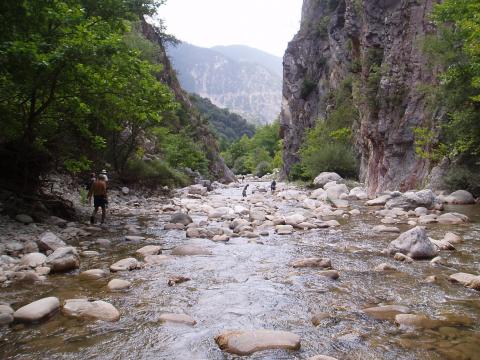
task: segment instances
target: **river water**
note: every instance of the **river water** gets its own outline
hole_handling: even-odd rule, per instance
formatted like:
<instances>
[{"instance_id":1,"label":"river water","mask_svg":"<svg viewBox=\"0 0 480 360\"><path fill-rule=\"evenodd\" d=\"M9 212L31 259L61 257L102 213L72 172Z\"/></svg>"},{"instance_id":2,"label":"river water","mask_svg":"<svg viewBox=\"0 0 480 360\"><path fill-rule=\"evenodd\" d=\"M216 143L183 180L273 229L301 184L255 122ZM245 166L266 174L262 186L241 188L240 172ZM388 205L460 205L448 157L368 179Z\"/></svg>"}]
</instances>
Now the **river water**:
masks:
<instances>
[{"instance_id":1,"label":"river water","mask_svg":"<svg viewBox=\"0 0 480 360\"><path fill-rule=\"evenodd\" d=\"M201 245L211 250L213 255L174 257L163 264L125 273L111 274L109 278L98 280L83 280L75 273L48 276L45 282L38 284L19 284L1 289L1 300L11 303L14 309L42 297L55 296L61 300L84 297L109 301L121 312L120 321L113 323L66 318L58 313L47 321L34 325L15 324L0 329L0 357L7 359L230 359L235 357L220 351L214 340L215 336L226 330L269 329L291 331L301 336L301 350L293 352L278 350L260 352L248 357L252 359L306 359L319 353L341 359L480 359L480 293L448 281L448 276L457 272L480 274L480 209L479 205L451 207L447 210L467 214L472 221L466 225L444 226L433 224L427 226L428 235L439 240L448 231L454 231L462 236L466 242L456 245L457 251L441 251L447 265L433 265L428 261L416 261L411 264L397 262L381 253L398 234L373 233L371 228L381 222L372 213L374 209L354 201L351 206L360 210L362 215L340 220L341 226L335 229L319 229L282 236L273 234L255 239L233 238L226 244L199 239L186 239L184 230L165 231L162 226L170 219L168 214L147 213L142 216L115 217L108 230L83 240L83 247L102 253L98 258L82 258L81 271L93 268L108 268L114 261L134 255L136 249L148 244L160 244L165 255L176 245L188 243ZM366 315L361 309L384 304L408 305L414 313L423 313L430 317L451 320L451 324L434 329L420 330L398 328L393 322L376 320ZM295 269L288 265L293 260L313 256L328 257L340 275L338 281L318 276L314 268ZM195 326L163 323L158 318L164 312L189 314L198 322ZM148 240L139 243L125 242L123 230L125 224L139 224ZM216 201L223 198L228 206L240 201L241 187L215 190ZM113 277L132 280L132 288L124 292L109 292L105 285ZM105 250L88 241L99 237L111 239L113 245ZM376 272L373 268L384 261L394 265L399 272ZM192 280L172 287L167 285L168 279L178 275L188 276ZM315 327L310 320L317 311L331 315ZM281 212L297 206L294 202L277 203ZM425 283L425 277L437 275L437 283ZM206 220L206 216L193 216L195 221ZM411 228L405 224L399 224L402 231ZM268 184L256 183L257 188Z\"/></svg>"}]
</instances>

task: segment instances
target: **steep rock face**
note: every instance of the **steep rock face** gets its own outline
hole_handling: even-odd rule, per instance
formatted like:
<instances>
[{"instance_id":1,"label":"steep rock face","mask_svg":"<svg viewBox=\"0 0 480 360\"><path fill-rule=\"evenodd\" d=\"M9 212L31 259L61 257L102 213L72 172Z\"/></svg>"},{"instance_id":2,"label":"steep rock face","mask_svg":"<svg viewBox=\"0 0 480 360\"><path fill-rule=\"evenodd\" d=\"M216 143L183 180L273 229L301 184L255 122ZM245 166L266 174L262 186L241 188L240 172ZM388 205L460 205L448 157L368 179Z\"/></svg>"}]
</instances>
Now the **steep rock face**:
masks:
<instances>
[{"instance_id":1,"label":"steep rock face","mask_svg":"<svg viewBox=\"0 0 480 360\"><path fill-rule=\"evenodd\" d=\"M414 128L432 126L432 119L438 114L429 114L425 98L419 85L433 83L434 77L426 62L421 43L425 34L434 31L433 25L428 22L428 16L436 1L386 0L304 0L301 28L289 45L284 57L284 76L281 127L285 145L284 154L284 176L289 173L293 164L298 161L298 151L304 139L305 131L314 126L316 119L322 120L329 110L327 99L329 92L338 88L342 81L348 77L352 78L353 89L352 94L360 116L359 122L353 125L355 144L360 160L360 177L367 185L370 194L386 190L406 190L422 186L429 172L429 165L427 161L416 156L414 144Z\"/></svg>"},{"instance_id":2,"label":"steep rock face","mask_svg":"<svg viewBox=\"0 0 480 360\"><path fill-rule=\"evenodd\" d=\"M167 49L168 55L172 58L173 66L177 70L182 87L189 92L192 92L209 99L216 105L222 108L227 108L231 111L242 116L253 124L264 124L273 122L278 116L281 100L282 81L280 76L270 69L260 63L252 61L243 61L240 54L248 49L263 54L259 50L248 48L233 52L231 57L224 54L228 48L217 48L218 50L203 48L185 43Z\"/></svg>"},{"instance_id":3,"label":"steep rock face","mask_svg":"<svg viewBox=\"0 0 480 360\"><path fill-rule=\"evenodd\" d=\"M204 125L200 115L193 106L188 96L182 88L181 88L169 59L166 53L162 38L153 26L142 20L141 24L143 36L159 46L159 54L157 54L160 63L163 65L164 69L158 76L159 80L167 84L172 90L177 101L181 104L188 116L193 129L196 131L195 136L204 149L207 157L210 162L209 166L209 170L214 178L222 182L231 182L235 180L234 174L226 165L224 161L219 154L219 150L217 142L214 136L208 127Z\"/></svg>"}]
</instances>

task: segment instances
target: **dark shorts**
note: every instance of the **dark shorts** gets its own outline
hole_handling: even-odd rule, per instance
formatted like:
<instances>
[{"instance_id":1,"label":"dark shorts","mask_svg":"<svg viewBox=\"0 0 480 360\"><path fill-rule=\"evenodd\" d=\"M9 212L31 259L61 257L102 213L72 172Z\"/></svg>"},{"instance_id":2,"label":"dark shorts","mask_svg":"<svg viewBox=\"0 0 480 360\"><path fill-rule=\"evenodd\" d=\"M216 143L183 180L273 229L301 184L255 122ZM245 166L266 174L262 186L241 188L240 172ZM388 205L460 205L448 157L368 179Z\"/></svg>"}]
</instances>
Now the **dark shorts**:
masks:
<instances>
[{"instance_id":1,"label":"dark shorts","mask_svg":"<svg viewBox=\"0 0 480 360\"><path fill-rule=\"evenodd\" d=\"M94 196L94 207L97 208L99 207L104 208L106 207L106 202L107 204L106 198L103 196Z\"/></svg>"}]
</instances>

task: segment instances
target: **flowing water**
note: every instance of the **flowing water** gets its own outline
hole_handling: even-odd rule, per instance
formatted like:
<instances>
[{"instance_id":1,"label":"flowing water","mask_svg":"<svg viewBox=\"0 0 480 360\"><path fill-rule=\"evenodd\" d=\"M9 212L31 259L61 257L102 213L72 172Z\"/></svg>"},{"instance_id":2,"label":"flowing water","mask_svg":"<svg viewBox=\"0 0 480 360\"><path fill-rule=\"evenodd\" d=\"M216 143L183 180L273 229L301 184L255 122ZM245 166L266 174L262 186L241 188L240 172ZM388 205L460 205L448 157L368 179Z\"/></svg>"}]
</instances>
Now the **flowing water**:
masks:
<instances>
[{"instance_id":1,"label":"flowing water","mask_svg":"<svg viewBox=\"0 0 480 360\"><path fill-rule=\"evenodd\" d=\"M153 213L140 217L117 218L110 226L110 231L94 235L91 240L100 237L112 239L112 247L104 249L84 243L89 250L99 250L101 257L81 260L81 271L91 268L107 268L114 261L133 255L136 249L149 244L161 244L166 255L176 245L188 243L199 244L210 249L213 255L174 257L163 264L134 271L112 274L109 279L83 280L74 273L48 276L46 282L32 285L21 284L1 289L1 300L11 303L15 309L34 300L48 296L56 296L61 300L84 297L109 301L121 312L120 320L114 323L73 319L56 314L47 321L34 325L15 324L0 329L0 358L13 359L230 359L235 357L220 351L213 338L224 330L269 329L291 331L301 336L301 350L293 352L278 350L260 352L248 357L252 359L305 359L318 353L344 359L480 359L480 293L449 282L448 276L456 272L480 273L480 206L458 206L448 209L467 214L472 221L467 225L455 226L428 225L427 230L431 238L442 238L446 231L453 231L463 236L465 242L456 246L456 251L441 251L447 265L433 265L428 261L415 261L412 265L397 262L380 253L397 234L376 234L370 230L380 222L362 202L352 202L353 207L361 209L361 215L340 220L342 225L336 230L324 229L296 232L291 235L281 236L273 234L252 241L242 238L233 238L226 244L198 239L186 239L184 231L162 229L170 215ZM410 306L413 313L424 313L430 317L447 319L452 322L436 329L416 330L398 328L393 322L376 320L365 315L361 309L382 304L398 304ZM328 257L341 276L337 281L317 275L314 268L295 269L288 265L292 260L312 256ZM142 225L148 239L140 243L125 243L122 228L127 223ZM158 318L164 312L189 314L198 322L195 326L163 323ZM132 280L132 288L124 292L110 292L105 288L108 280L114 277ZM228 206L240 198L241 188L216 190L217 199L225 198ZM375 272L372 268L385 261L397 267L398 272ZM178 275L188 276L192 280L172 287L167 285L168 279ZM311 322L312 315L319 312L331 314L316 327ZM286 202L278 207L285 212L297 205ZM435 274L439 280L435 283L425 283L424 278ZM200 216L193 216L195 221L207 219ZM407 225L400 225L402 231L407 230Z\"/></svg>"}]
</instances>

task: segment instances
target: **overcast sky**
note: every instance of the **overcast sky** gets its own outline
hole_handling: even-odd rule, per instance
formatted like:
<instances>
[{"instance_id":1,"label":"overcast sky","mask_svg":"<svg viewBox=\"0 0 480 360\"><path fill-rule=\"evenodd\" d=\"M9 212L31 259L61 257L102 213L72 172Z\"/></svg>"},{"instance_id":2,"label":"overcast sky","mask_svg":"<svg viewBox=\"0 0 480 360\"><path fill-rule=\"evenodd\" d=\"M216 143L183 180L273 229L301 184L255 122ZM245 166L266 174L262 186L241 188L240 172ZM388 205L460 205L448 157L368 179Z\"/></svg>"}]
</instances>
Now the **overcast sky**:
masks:
<instances>
[{"instance_id":1,"label":"overcast sky","mask_svg":"<svg viewBox=\"0 0 480 360\"><path fill-rule=\"evenodd\" d=\"M202 47L211 47L217 45L247 45L273 54L282 57L288 43L299 29L301 9L303 0L167 0L166 4L159 7L159 17L165 20L167 32L174 35L181 40Z\"/></svg>"}]
</instances>

